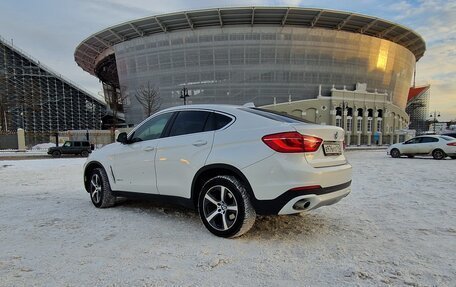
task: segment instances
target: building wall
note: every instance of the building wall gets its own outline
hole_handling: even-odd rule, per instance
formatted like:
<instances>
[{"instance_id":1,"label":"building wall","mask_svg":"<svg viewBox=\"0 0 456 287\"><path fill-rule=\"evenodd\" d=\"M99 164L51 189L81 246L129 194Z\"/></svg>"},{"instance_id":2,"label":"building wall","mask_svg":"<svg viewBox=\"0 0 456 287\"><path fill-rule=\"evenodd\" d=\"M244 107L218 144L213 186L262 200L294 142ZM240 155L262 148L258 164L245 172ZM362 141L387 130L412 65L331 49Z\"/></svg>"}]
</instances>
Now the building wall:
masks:
<instances>
[{"instance_id":1,"label":"building wall","mask_svg":"<svg viewBox=\"0 0 456 287\"><path fill-rule=\"evenodd\" d=\"M362 87L357 90L343 90L332 89L330 97L320 96L316 99L310 100L294 101L263 106L264 108L287 113L318 124L331 125L335 125L344 128L345 132L345 141L347 145L359 145L390 144L403 141L408 137L407 129L409 122L409 118L405 111L392 103L388 94L376 92L372 93L365 91Z\"/></svg>"},{"instance_id":2,"label":"building wall","mask_svg":"<svg viewBox=\"0 0 456 287\"><path fill-rule=\"evenodd\" d=\"M0 130L7 130L14 131L19 128L23 128L27 132L41 133L45 132L78 129L99 129L101 125L101 118L104 114L106 109L105 105L74 85L53 72L15 47L0 38Z\"/></svg>"},{"instance_id":3,"label":"building wall","mask_svg":"<svg viewBox=\"0 0 456 287\"><path fill-rule=\"evenodd\" d=\"M320 84L322 96L330 96L333 84L339 89L345 86L352 90L357 82L367 83L373 93L374 89L390 94L392 103L404 110L415 62L415 56L407 49L389 41L356 33L318 28L280 27L230 27L218 28L214 28L169 32L125 41L114 46L120 85L123 92L129 95L125 108L127 123L139 123L144 116L143 109L133 96L137 89L149 82L159 88L163 108L181 104L180 91L184 86L188 88L190 96L188 100L194 103L211 103L242 104L253 101L256 105L267 105L273 103L274 98L279 102L287 101L290 97L293 101L316 98Z\"/></svg>"}]
</instances>

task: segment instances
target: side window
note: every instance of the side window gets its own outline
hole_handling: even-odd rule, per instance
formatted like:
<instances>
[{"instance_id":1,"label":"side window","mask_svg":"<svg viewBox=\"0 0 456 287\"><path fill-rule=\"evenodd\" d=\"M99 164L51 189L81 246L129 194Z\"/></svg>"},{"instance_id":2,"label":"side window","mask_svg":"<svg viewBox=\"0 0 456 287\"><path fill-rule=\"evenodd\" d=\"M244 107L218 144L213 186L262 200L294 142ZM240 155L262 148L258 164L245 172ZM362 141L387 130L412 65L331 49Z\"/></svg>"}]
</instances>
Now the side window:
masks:
<instances>
[{"instance_id":1,"label":"side window","mask_svg":"<svg viewBox=\"0 0 456 287\"><path fill-rule=\"evenodd\" d=\"M218 130L224 127L232 121L232 118L229 117L225 115L214 112L211 112L206 124L204 131L209 131Z\"/></svg>"},{"instance_id":2,"label":"side window","mask_svg":"<svg viewBox=\"0 0 456 287\"><path fill-rule=\"evenodd\" d=\"M85 147L86 147L90 146L89 142L82 142L82 146Z\"/></svg>"},{"instance_id":3,"label":"side window","mask_svg":"<svg viewBox=\"0 0 456 287\"><path fill-rule=\"evenodd\" d=\"M421 139L422 138L415 138L411 139L405 142L405 144L415 144L420 143Z\"/></svg>"},{"instance_id":4,"label":"side window","mask_svg":"<svg viewBox=\"0 0 456 287\"><path fill-rule=\"evenodd\" d=\"M76 147L80 147L81 146L81 142L74 142L74 146Z\"/></svg>"},{"instance_id":5,"label":"side window","mask_svg":"<svg viewBox=\"0 0 456 287\"><path fill-rule=\"evenodd\" d=\"M63 146L64 147L71 147L72 145L70 141L66 141Z\"/></svg>"},{"instance_id":6,"label":"side window","mask_svg":"<svg viewBox=\"0 0 456 287\"><path fill-rule=\"evenodd\" d=\"M131 142L137 142L151 140L156 139L160 137L166 125L171 117L173 113L166 113L152 118L139 127L132 135L129 140Z\"/></svg>"},{"instance_id":7,"label":"side window","mask_svg":"<svg viewBox=\"0 0 456 287\"><path fill-rule=\"evenodd\" d=\"M196 133L204 131L204 128L210 112L200 111L183 111L179 112L171 128L169 136L175 136Z\"/></svg>"},{"instance_id":8,"label":"side window","mask_svg":"<svg viewBox=\"0 0 456 287\"><path fill-rule=\"evenodd\" d=\"M423 137L421 143L425 143L438 142L438 139L437 138L429 137Z\"/></svg>"},{"instance_id":9,"label":"side window","mask_svg":"<svg viewBox=\"0 0 456 287\"><path fill-rule=\"evenodd\" d=\"M215 115L215 128L216 130L220 129L224 127L233 120L229 117L218 113L214 113Z\"/></svg>"}]
</instances>

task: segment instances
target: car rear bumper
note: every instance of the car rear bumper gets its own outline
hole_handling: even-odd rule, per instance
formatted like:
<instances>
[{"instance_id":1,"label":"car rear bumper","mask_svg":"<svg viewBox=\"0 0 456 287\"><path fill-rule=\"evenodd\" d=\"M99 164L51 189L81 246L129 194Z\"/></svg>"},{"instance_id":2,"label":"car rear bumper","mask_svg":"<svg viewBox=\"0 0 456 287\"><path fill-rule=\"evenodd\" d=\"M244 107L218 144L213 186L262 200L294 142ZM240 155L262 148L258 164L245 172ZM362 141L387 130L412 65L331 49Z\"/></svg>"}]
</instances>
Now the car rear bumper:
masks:
<instances>
[{"instance_id":1,"label":"car rear bumper","mask_svg":"<svg viewBox=\"0 0 456 287\"><path fill-rule=\"evenodd\" d=\"M351 181L345 183L324 188L317 188L309 190L300 190L302 191L289 190L274 199L268 200L260 200L256 199L253 203L258 214L266 215L269 214L293 214L312 210L324 206L333 204L345 197L351 192ZM300 205L302 207L296 207Z\"/></svg>"}]
</instances>

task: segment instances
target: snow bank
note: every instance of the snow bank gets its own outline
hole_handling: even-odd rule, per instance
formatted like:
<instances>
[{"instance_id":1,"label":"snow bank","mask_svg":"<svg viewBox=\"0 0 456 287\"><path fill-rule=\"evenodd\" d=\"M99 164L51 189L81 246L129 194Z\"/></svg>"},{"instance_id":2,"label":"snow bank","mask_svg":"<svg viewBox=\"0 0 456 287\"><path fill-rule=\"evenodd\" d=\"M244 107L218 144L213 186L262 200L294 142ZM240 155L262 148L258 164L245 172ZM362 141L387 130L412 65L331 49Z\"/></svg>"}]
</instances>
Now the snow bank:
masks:
<instances>
[{"instance_id":1,"label":"snow bank","mask_svg":"<svg viewBox=\"0 0 456 287\"><path fill-rule=\"evenodd\" d=\"M82 185L82 167L84 159L72 158L14 161L0 161L0 286L230 286L453 286L456 281L456 194L454 190L454 174L456 161L415 158L391 159L382 151L350 151L347 155L354 167L353 192L339 203L298 216L260 217L250 232L235 240L217 238L206 231L196 213L176 207L155 203L122 200L115 208L95 209Z\"/></svg>"}]
</instances>

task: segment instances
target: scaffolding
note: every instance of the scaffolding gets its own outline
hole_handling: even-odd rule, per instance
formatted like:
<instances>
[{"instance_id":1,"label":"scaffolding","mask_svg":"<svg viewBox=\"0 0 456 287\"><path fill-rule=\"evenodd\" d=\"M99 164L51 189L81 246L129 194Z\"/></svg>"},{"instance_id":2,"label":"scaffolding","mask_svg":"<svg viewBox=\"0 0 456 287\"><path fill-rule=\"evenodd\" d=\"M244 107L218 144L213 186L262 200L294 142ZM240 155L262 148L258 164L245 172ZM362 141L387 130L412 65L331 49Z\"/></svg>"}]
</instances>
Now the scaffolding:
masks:
<instances>
[{"instance_id":1,"label":"scaffolding","mask_svg":"<svg viewBox=\"0 0 456 287\"><path fill-rule=\"evenodd\" d=\"M106 113L106 103L80 88L69 80L56 73L27 54L0 37L0 131L14 131L21 128L30 133L50 133L58 131L92 129L101 129L103 123L102 118Z\"/></svg>"},{"instance_id":2,"label":"scaffolding","mask_svg":"<svg viewBox=\"0 0 456 287\"><path fill-rule=\"evenodd\" d=\"M427 121L429 113L430 87L429 85L425 86L419 87L414 87L410 88L406 109L406 113L410 116L410 122L409 129L413 129L416 130L417 135L423 134L428 129L428 125Z\"/></svg>"}]
</instances>

